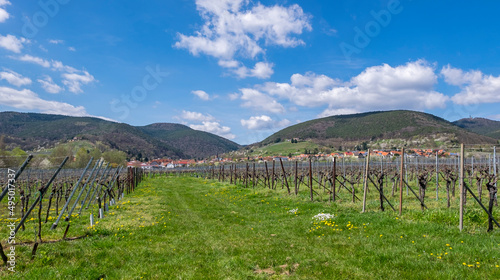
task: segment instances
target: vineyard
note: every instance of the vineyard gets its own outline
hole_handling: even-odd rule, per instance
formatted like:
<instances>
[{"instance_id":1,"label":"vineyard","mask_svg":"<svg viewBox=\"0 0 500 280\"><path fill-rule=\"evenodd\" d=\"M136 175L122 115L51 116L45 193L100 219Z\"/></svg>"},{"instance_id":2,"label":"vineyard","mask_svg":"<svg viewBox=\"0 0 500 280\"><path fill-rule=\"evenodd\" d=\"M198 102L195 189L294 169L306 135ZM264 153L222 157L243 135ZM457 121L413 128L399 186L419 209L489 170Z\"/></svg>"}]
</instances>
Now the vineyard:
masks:
<instances>
[{"instance_id":1,"label":"vineyard","mask_svg":"<svg viewBox=\"0 0 500 280\"><path fill-rule=\"evenodd\" d=\"M477 240L474 235L490 234L492 238L498 234L497 171L499 162L494 149L465 157L474 147L464 147L456 157L444 158L421 158L404 155L391 159L367 156L363 159L351 159L337 158L332 161L319 161L313 158L302 162L292 162L279 159L271 162L255 163L222 164L214 166L166 170L150 170L114 168L103 162L91 159L84 170L64 169L67 157L55 168L42 170L30 168L31 155L19 167L1 170L5 182L1 198L1 223L3 272L30 270L42 263L60 263L61 254L50 257L41 247L62 246L87 239L107 239L113 236L120 237L124 225L140 224L139 228L155 226L171 212L181 216L187 207L184 202L174 207L180 192L187 192L191 188L201 194L188 209L198 209L202 214L206 210L229 226L240 228L241 223L228 216L250 209L255 223L250 227L264 231L281 232L275 228L276 214L283 221L283 214L302 219L286 228L300 237L305 235L302 230L311 218L300 216L317 214L323 217L307 227L309 231L305 236L323 238L327 232L323 229L346 223L345 232L364 226L365 230L357 236L349 235L349 239L374 236L361 221L369 217L370 223L381 223L380 239L394 230L383 226L399 218L419 225L413 230L409 224L401 237L420 234L436 227L422 222L437 223L447 227L447 233L465 231L456 237L487 246L496 246L495 241ZM170 224L164 222L165 231L149 242L164 240L156 246L163 248L167 239L169 244L177 244L176 238L195 246L179 228L188 227L184 224ZM274 265L268 261L250 269L252 275L268 276L279 273L280 268L264 269ZM497 250L483 254L489 258L481 260L494 268L499 266ZM282 274L299 273L299 265L290 262ZM207 236L194 226L189 229L189 234ZM93 271L86 279L110 274ZM150 278L162 279L164 274L148 273ZM131 273L116 278L140 279ZM167 275L174 275L180 272L169 268ZM260 224L260 219L269 224L267 229ZM129 229L127 235L141 234ZM470 268L471 261L459 264ZM259 255L257 251L249 253L253 258ZM162 192L169 192L160 203ZM177 258L174 267L183 265ZM217 213L231 210L222 217ZM142 196L133 195L137 188ZM244 239L251 244L258 246L252 241ZM481 266L473 263L474 269ZM219 224L214 232L220 231Z\"/></svg>"},{"instance_id":2,"label":"vineyard","mask_svg":"<svg viewBox=\"0 0 500 280\"><path fill-rule=\"evenodd\" d=\"M410 207L417 205L424 211L430 207L439 208L450 208L457 195L459 198L458 205L460 209L460 231L463 227L463 216L468 196L470 200L470 209L481 208L488 219L488 231L493 230L493 225L500 226L493 214L493 207L498 206L497 195L497 170L499 163L495 148L479 157L465 158L465 148L462 144L462 152L451 158L430 158L406 157L404 149L399 159L385 160L381 157L370 160L370 150L366 159L346 162L344 158L326 162L315 161L311 158L306 162L283 162L281 158L270 163L258 164L254 163L223 165L200 169L190 169L179 172L201 177L241 185L246 188L284 189L290 195L306 197L313 201L340 203L351 200L353 204L360 203L361 212L366 212L367 203L371 210L376 207L382 211L388 208L401 214L406 203Z\"/></svg>"},{"instance_id":3,"label":"vineyard","mask_svg":"<svg viewBox=\"0 0 500 280\"><path fill-rule=\"evenodd\" d=\"M64 158L59 166L52 170L39 170L27 168L34 157L30 155L18 169L2 169L6 183L0 196L2 204L1 212L2 232L7 239L2 239L5 243L14 245L21 244L25 245L32 244L31 258L35 258L38 246L45 241L74 240L83 236L70 237L69 231L73 221L83 216L90 218L88 230L98 223L97 219L102 219L107 211L127 194L132 192L143 176L142 170L134 169L113 168L102 161L90 159L84 170L63 169L69 158ZM10 271L15 271L16 261L15 247L7 246L7 253L1 245L0 255L4 264L8 266ZM60 224L63 224L63 235L56 239L61 232L56 230ZM82 234L82 223L79 227L79 234ZM46 225L50 225L49 230ZM50 233L46 233L47 229Z\"/></svg>"}]
</instances>

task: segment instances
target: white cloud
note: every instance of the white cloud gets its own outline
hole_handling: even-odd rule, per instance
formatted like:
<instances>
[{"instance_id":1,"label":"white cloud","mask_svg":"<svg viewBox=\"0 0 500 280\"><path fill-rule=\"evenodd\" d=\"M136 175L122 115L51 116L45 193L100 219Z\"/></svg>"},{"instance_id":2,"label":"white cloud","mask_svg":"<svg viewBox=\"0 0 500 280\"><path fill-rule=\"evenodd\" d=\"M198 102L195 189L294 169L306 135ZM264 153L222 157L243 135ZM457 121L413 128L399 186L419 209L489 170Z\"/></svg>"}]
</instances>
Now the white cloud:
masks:
<instances>
[{"instance_id":1,"label":"white cloud","mask_svg":"<svg viewBox=\"0 0 500 280\"><path fill-rule=\"evenodd\" d=\"M189 125L192 129L199 130L215 134L228 139L233 139L237 136L231 133L231 128L230 128L226 126L221 126L218 122L208 121L203 121L201 125Z\"/></svg>"},{"instance_id":2,"label":"white cloud","mask_svg":"<svg viewBox=\"0 0 500 280\"><path fill-rule=\"evenodd\" d=\"M0 87L0 104L18 109L33 110L38 110L43 113L67 115L72 116L89 116L86 112L85 108L81 106L76 107L67 103L43 100L35 93L28 89L18 90L6 87Z\"/></svg>"},{"instance_id":3,"label":"white cloud","mask_svg":"<svg viewBox=\"0 0 500 280\"><path fill-rule=\"evenodd\" d=\"M452 101L457 104L465 105L487 103L495 103L500 102L500 76L485 75L481 71L473 70L466 72L460 69L454 68L449 65L442 68L441 73L444 77L445 81L449 84L461 87L461 91L452 97Z\"/></svg>"},{"instance_id":4,"label":"white cloud","mask_svg":"<svg viewBox=\"0 0 500 280\"><path fill-rule=\"evenodd\" d=\"M62 74L63 79L64 77L63 83L68 89L71 92L76 93L80 93L84 91L81 88L82 85L85 85L91 83L95 81L95 78L86 71L83 71L82 74L74 73L66 73Z\"/></svg>"},{"instance_id":5,"label":"white cloud","mask_svg":"<svg viewBox=\"0 0 500 280\"><path fill-rule=\"evenodd\" d=\"M245 66L242 66L238 68L233 70L236 75L240 78L254 77L262 79L266 79L271 77L274 72L273 67L275 65L268 63L263 62L259 62L257 63L256 63L253 69L250 69Z\"/></svg>"},{"instance_id":6,"label":"white cloud","mask_svg":"<svg viewBox=\"0 0 500 280\"><path fill-rule=\"evenodd\" d=\"M240 98L245 101L241 106L246 107L252 108L256 110L269 112L274 113L281 113L285 112L284 107L274 99L271 97L262 93L257 90L253 89L245 88L246 89L241 89L242 95Z\"/></svg>"},{"instance_id":7,"label":"white cloud","mask_svg":"<svg viewBox=\"0 0 500 280\"><path fill-rule=\"evenodd\" d=\"M9 83L18 87L25 85L28 85L32 83L31 79L24 77L20 74L8 69L4 69L6 70L2 72L0 72L0 80L5 80Z\"/></svg>"},{"instance_id":8,"label":"white cloud","mask_svg":"<svg viewBox=\"0 0 500 280\"><path fill-rule=\"evenodd\" d=\"M238 99L240 96L238 93L232 93L228 95L229 99L233 101Z\"/></svg>"},{"instance_id":9,"label":"white cloud","mask_svg":"<svg viewBox=\"0 0 500 280\"><path fill-rule=\"evenodd\" d=\"M262 115L260 116L255 116L249 117L251 118L247 120L241 119L243 120L240 120L242 126L248 129L253 130L266 130L285 127L291 123L289 120L285 119L281 121L276 121L274 120L270 117L266 115Z\"/></svg>"},{"instance_id":10,"label":"white cloud","mask_svg":"<svg viewBox=\"0 0 500 280\"><path fill-rule=\"evenodd\" d=\"M54 44L62 44L65 42L62 40L56 39L53 39L49 40L49 43Z\"/></svg>"},{"instance_id":11,"label":"white cloud","mask_svg":"<svg viewBox=\"0 0 500 280\"><path fill-rule=\"evenodd\" d=\"M51 67L51 63L48 61L38 57L35 57L27 54L19 57L11 57L11 58L26 62L37 64L45 68L47 68Z\"/></svg>"},{"instance_id":12,"label":"white cloud","mask_svg":"<svg viewBox=\"0 0 500 280\"><path fill-rule=\"evenodd\" d=\"M16 59L22 61L37 64L45 68L50 68L55 71L66 72L71 73L75 73L79 72L84 74L86 72L77 69L73 67L65 65L60 61L54 60L49 61L41 58L25 54L25 55L19 57L11 56L12 59Z\"/></svg>"},{"instance_id":13,"label":"white cloud","mask_svg":"<svg viewBox=\"0 0 500 280\"><path fill-rule=\"evenodd\" d=\"M359 113L359 111L352 109L347 108L333 109L327 108L321 113L316 117L320 118L337 115L346 115Z\"/></svg>"},{"instance_id":14,"label":"white cloud","mask_svg":"<svg viewBox=\"0 0 500 280\"><path fill-rule=\"evenodd\" d=\"M191 121L197 121L201 122L214 121L215 119L214 117L209 114L205 115L201 114L203 113L187 111L183 110L181 115L180 118Z\"/></svg>"},{"instance_id":15,"label":"white cloud","mask_svg":"<svg viewBox=\"0 0 500 280\"><path fill-rule=\"evenodd\" d=\"M73 67L65 65L62 62L54 60L49 61L41 58L28 55L24 55L19 57L11 57L11 58L26 62L33 63L41 66L45 68L51 68L52 70L62 72L63 83L67 88L71 92L76 93L80 93L84 91L80 88L84 85L89 84L96 81L94 77L88 72L84 70L79 70Z\"/></svg>"},{"instance_id":16,"label":"white cloud","mask_svg":"<svg viewBox=\"0 0 500 280\"><path fill-rule=\"evenodd\" d=\"M207 101L211 98L210 97L209 94L204 91L200 90L195 90L191 92L191 93L195 95L201 99Z\"/></svg>"},{"instance_id":17,"label":"white cloud","mask_svg":"<svg viewBox=\"0 0 500 280\"><path fill-rule=\"evenodd\" d=\"M304 75L298 74L292 75L290 83L277 83L271 82L257 86L253 89L243 89L242 92L249 91L260 98L272 98L269 96L276 96L282 99L287 99L299 106L312 107L318 107L327 106L327 110L319 115L324 116L334 114L343 114L375 110L406 109L420 110L445 107L449 98L441 93L434 91L434 86L437 82L437 76L434 71L434 67L425 61L419 60L401 66L393 67L386 64L366 68L363 72L346 82L323 75L308 73Z\"/></svg>"},{"instance_id":18,"label":"white cloud","mask_svg":"<svg viewBox=\"0 0 500 280\"><path fill-rule=\"evenodd\" d=\"M62 63L63 62L57 61L52 60L51 63L51 65L53 69L58 71L72 73L78 72L80 71L70 66L67 66ZM83 70L82 72L84 72Z\"/></svg>"},{"instance_id":19,"label":"white cloud","mask_svg":"<svg viewBox=\"0 0 500 280\"><path fill-rule=\"evenodd\" d=\"M18 38L12 35L8 35L4 36L0 35L0 47L4 48L5 49L19 54L24 46L23 44L28 42L30 41L24 38Z\"/></svg>"},{"instance_id":20,"label":"white cloud","mask_svg":"<svg viewBox=\"0 0 500 280\"><path fill-rule=\"evenodd\" d=\"M240 62L239 62L235 60L219 60L218 64L222 67L227 68L238 68L240 66Z\"/></svg>"},{"instance_id":21,"label":"white cloud","mask_svg":"<svg viewBox=\"0 0 500 280\"><path fill-rule=\"evenodd\" d=\"M43 80L41 79L36 80L41 84L41 85L44 90L49 93L56 94L62 91L64 89L58 85L54 82L50 76L45 76Z\"/></svg>"},{"instance_id":22,"label":"white cloud","mask_svg":"<svg viewBox=\"0 0 500 280\"><path fill-rule=\"evenodd\" d=\"M255 77L261 79L266 79L272 76L274 72L273 68L275 64L264 62L257 62L252 70L248 68L241 63L235 60L221 60L217 63L222 67L227 68L232 72L239 78Z\"/></svg>"},{"instance_id":23,"label":"white cloud","mask_svg":"<svg viewBox=\"0 0 500 280\"><path fill-rule=\"evenodd\" d=\"M500 113L499 115L494 115L488 117L491 119L500 121Z\"/></svg>"},{"instance_id":24,"label":"white cloud","mask_svg":"<svg viewBox=\"0 0 500 280\"><path fill-rule=\"evenodd\" d=\"M76 48L72 47L68 47L68 49L69 51L76 52Z\"/></svg>"},{"instance_id":25,"label":"white cloud","mask_svg":"<svg viewBox=\"0 0 500 280\"><path fill-rule=\"evenodd\" d=\"M8 12L2 7L4 6L12 4L9 1L5 0L0 0L0 23L2 23L6 21L6 20L10 18L10 16Z\"/></svg>"},{"instance_id":26,"label":"white cloud","mask_svg":"<svg viewBox=\"0 0 500 280\"><path fill-rule=\"evenodd\" d=\"M246 0L196 0L197 8L204 21L203 25L192 37L179 33L179 41L175 43L175 47L186 49L195 56L202 54L208 55L219 59L219 65L226 68L237 68L240 63L234 60L235 56L254 59L259 55L265 55L265 46L273 45L284 47L294 47L305 44L302 40L295 38L305 30L312 30L309 16L305 14L300 6L295 4L288 7L278 6L265 6L259 3L255 4ZM259 68L266 73L258 72L252 74L249 69L245 77L253 76L261 78L270 76L269 72L270 64L265 69Z\"/></svg>"}]
</instances>

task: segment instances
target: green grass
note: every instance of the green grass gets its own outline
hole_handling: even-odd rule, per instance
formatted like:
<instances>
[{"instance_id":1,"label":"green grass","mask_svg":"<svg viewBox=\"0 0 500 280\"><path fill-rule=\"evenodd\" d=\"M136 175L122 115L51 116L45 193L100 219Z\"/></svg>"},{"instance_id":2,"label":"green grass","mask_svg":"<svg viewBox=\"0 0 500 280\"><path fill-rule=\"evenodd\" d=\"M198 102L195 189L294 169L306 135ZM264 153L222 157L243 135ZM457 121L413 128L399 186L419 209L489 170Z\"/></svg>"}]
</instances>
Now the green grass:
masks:
<instances>
[{"instance_id":1,"label":"green grass","mask_svg":"<svg viewBox=\"0 0 500 280\"><path fill-rule=\"evenodd\" d=\"M138 189L117 206L113 206L105 218L95 228L87 229L88 216L75 219L70 236L82 235L87 237L77 240L41 244L34 260L29 259L32 246L18 246L18 273L12 274L2 269L0 278L19 279L256 279L494 279L500 278L500 229L489 234L485 233L484 218L477 220L473 214L467 219L465 232L460 233L458 227L457 209L431 208L422 214L418 204L410 200L405 203L404 215L400 218L391 209L380 213L377 200L369 200L366 213L360 214L360 203L350 203L346 193L341 193L342 200L333 204L326 202L309 202L306 188L297 196L287 196L283 190L251 189L190 177L160 177L145 180ZM334 218L324 222L314 222L312 217L321 212L335 214ZM62 236L62 227L50 235L52 239ZM291 214L290 209L299 209ZM373 191L369 195L376 197ZM3 226L1 234L5 234Z\"/></svg>"}]
</instances>

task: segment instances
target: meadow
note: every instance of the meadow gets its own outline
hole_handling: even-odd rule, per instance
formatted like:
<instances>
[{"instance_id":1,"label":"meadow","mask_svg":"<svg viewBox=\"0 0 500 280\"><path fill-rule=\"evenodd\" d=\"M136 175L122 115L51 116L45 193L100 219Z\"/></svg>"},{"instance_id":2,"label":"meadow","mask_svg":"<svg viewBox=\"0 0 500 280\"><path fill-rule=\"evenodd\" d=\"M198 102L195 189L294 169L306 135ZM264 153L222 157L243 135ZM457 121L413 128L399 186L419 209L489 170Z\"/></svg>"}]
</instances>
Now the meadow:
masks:
<instances>
[{"instance_id":1,"label":"meadow","mask_svg":"<svg viewBox=\"0 0 500 280\"><path fill-rule=\"evenodd\" d=\"M458 206L449 208L430 207L422 213L417 202L405 204L402 217L392 210L379 211L375 191L371 192L367 205L368 212L361 213L360 204L351 203L348 196L333 203L326 201L310 201L305 189L298 195L288 195L284 189L245 188L236 185L186 176L167 176L163 175L145 179L136 190L106 212L106 216L93 227L88 227L88 216L72 219L71 234L82 238L60 241L64 227L51 231L44 230L44 241L55 241L40 244L35 258L31 259L32 243L17 245L16 273L1 269L0 277L11 279L500 279L500 231L486 232L486 214L476 210L467 211L464 232L458 230ZM33 240L34 226L28 223L26 232L19 232L19 240ZM334 215L322 220L312 218L321 213ZM2 225L1 235L7 234Z\"/></svg>"}]
</instances>

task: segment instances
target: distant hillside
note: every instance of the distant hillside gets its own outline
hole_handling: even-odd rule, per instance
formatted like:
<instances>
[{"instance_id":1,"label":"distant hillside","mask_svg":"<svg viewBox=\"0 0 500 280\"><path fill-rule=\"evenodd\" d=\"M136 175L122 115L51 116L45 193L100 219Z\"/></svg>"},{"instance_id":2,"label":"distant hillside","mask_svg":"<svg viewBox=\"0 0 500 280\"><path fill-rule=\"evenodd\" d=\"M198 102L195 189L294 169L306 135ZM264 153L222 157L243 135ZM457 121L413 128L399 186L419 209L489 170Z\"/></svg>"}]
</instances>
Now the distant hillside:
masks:
<instances>
[{"instance_id":1,"label":"distant hillside","mask_svg":"<svg viewBox=\"0 0 500 280\"><path fill-rule=\"evenodd\" d=\"M0 112L0 135L6 135L5 141L10 148L18 146L25 150L32 150L40 147L51 148L57 143L64 143L76 137L83 140L87 140L93 143L99 142L111 148L126 152L131 158L140 154L144 157L164 157L183 158L204 157L214 155L217 151L226 152L239 148L238 144L206 132L197 131L183 125L171 124L159 124L143 127L135 127L127 124L111 122L96 118L86 117L71 117L67 116L31 113ZM209 139L210 148L200 145L201 139Z\"/></svg>"},{"instance_id":2,"label":"distant hillside","mask_svg":"<svg viewBox=\"0 0 500 280\"><path fill-rule=\"evenodd\" d=\"M488 136L496 139L500 139L500 121L496 121L483 118L466 118L453 122L453 124L476 133L482 135Z\"/></svg>"},{"instance_id":3,"label":"distant hillside","mask_svg":"<svg viewBox=\"0 0 500 280\"><path fill-rule=\"evenodd\" d=\"M326 146L352 148L364 141L372 146L390 146L399 147L403 145L412 146L424 146L435 147L459 143L472 144L495 144L497 140L470 132L434 115L411 111L399 110L397 111L371 112L359 114L335 116L312 120L288 127L268 137L259 144L265 145L287 139L298 138L302 140L309 140Z\"/></svg>"},{"instance_id":4,"label":"distant hillside","mask_svg":"<svg viewBox=\"0 0 500 280\"><path fill-rule=\"evenodd\" d=\"M182 151L189 156L194 158L199 157L201 158L236 150L241 147L236 143L216 135L195 130L183 125L167 123L157 123L146 126L137 127L145 133L170 145Z\"/></svg>"}]
</instances>

